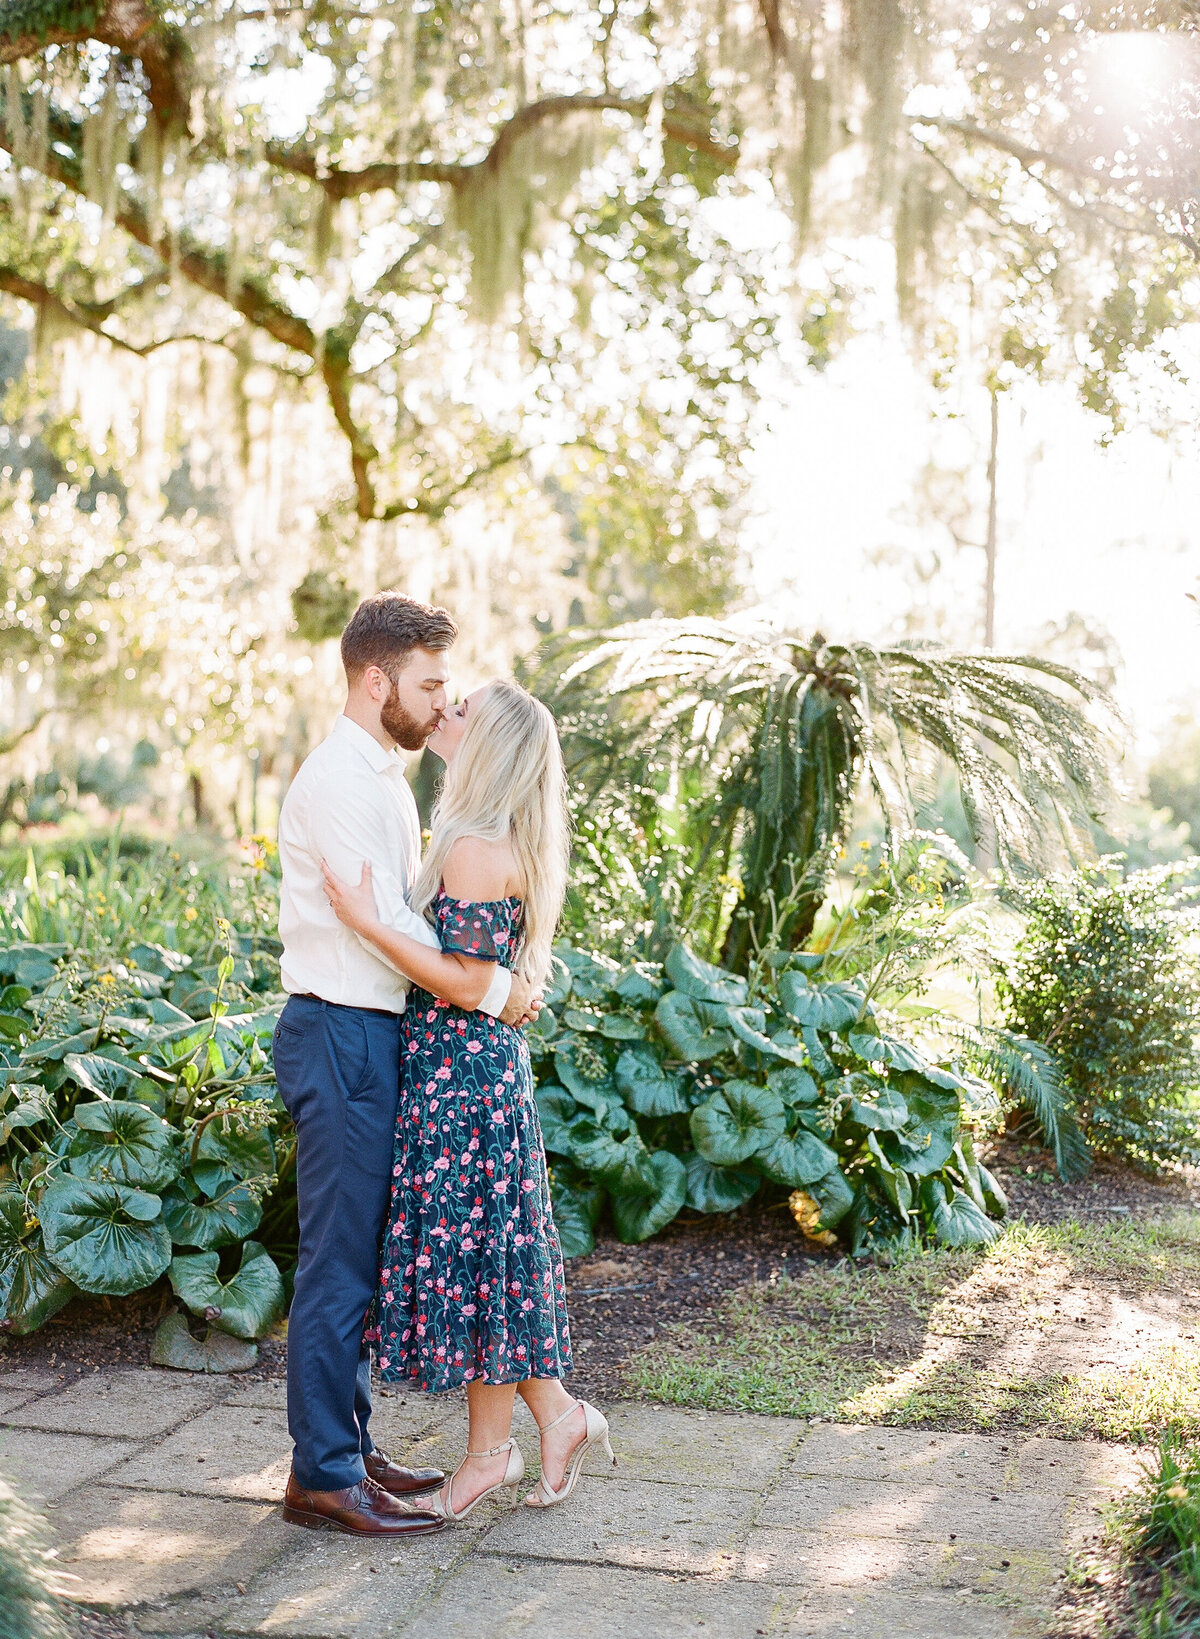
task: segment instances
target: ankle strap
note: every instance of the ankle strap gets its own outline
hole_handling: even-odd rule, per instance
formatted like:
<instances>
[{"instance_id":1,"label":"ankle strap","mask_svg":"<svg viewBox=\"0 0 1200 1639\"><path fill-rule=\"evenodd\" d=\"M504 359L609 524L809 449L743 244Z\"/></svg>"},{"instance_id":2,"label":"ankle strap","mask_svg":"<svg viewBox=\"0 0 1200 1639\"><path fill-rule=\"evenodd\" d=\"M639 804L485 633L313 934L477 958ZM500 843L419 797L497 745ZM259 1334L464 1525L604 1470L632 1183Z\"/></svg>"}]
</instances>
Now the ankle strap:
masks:
<instances>
[{"instance_id":1,"label":"ankle strap","mask_svg":"<svg viewBox=\"0 0 1200 1639\"><path fill-rule=\"evenodd\" d=\"M547 1425L538 1425L540 1434L543 1434L552 1430L564 1422L574 1411L585 1403L580 1400L575 1400L569 1408L557 1418Z\"/></svg>"},{"instance_id":2,"label":"ankle strap","mask_svg":"<svg viewBox=\"0 0 1200 1639\"><path fill-rule=\"evenodd\" d=\"M511 1437L495 1447L482 1451L467 1450L466 1454L467 1458L480 1458L493 1456L512 1448L515 1439Z\"/></svg>"}]
</instances>

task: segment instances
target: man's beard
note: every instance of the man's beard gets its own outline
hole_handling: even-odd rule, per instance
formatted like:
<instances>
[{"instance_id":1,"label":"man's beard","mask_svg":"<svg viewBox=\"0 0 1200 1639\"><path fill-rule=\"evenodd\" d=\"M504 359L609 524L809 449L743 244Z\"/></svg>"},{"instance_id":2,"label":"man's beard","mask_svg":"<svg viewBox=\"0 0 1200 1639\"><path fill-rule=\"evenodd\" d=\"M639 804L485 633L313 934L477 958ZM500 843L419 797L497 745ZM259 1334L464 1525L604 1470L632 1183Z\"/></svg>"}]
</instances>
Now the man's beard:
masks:
<instances>
[{"instance_id":1,"label":"man's beard","mask_svg":"<svg viewBox=\"0 0 1200 1639\"><path fill-rule=\"evenodd\" d=\"M415 752L423 749L429 736L437 726L439 718L436 714L423 723L415 718L399 700L397 687L393 684L392 692L380 710L380 723L385 732L404 750Z\"/></svg>"}]
</instances>

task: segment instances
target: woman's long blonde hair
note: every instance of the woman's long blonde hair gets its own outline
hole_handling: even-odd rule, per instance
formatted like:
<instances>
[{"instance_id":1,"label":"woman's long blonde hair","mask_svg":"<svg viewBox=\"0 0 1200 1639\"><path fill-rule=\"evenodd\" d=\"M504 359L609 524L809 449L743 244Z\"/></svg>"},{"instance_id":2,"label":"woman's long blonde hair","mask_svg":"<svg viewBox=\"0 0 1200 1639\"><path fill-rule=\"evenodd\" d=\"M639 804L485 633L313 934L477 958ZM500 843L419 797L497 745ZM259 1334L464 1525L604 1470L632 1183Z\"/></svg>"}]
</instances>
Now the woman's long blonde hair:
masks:
<instances>
[{"instance_id":1,"label":"woman's long blonde hair","mask_svg":"<svg viewBox=\"0 0 1200 1639\"><path fill-rule=\"evenodd\" d=\"M524 927L515 971L533 982L542 984L549 975L552 943L565 896L569 853L566 778L554 719L546 707L513 681L503 679L492 682L471 710L431 819L431 837L412 895L413 909L426 914L438 893L447 856L456 842L465 837L510 842L523 880Z\"/></svg>"}]
</instances>

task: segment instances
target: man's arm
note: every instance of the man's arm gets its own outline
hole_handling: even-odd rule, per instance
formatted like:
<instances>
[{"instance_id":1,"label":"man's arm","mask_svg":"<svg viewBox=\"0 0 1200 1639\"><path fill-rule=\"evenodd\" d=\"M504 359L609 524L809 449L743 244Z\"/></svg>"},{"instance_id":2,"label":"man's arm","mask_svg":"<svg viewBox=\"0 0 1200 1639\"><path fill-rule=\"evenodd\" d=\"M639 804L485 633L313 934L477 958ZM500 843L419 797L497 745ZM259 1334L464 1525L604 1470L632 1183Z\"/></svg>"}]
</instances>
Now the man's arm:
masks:
<instances>
[{"instance_id":1,"label":"man's arm","mask_svg":"<svg viewBox=\"0 0 1200 1639\"><path fill-rule=\"evenodd\" d=\"M405 942L385 943L354 926L357 937L373 953L405 979L419 984L458 1006L480 1010L510 1022L518 1022L528 1009L528 995L517 1019L511 1019L514 977L499 964L491 964L482 989L478 989L480 963L466 967L428 967L415 952L441 959L441 948L436 934L424 918L408 906L402 882L391 867L384 812L375 792L355 789L353 808L344 801L345 793L338 793L339 801L317 800L309 805L306 841L313 856L345 883L359 884L366 866L373 884L375 913L381 927ZM435 972L441 975L440 985L426 982Z\"/></svg>"}]
</instances>

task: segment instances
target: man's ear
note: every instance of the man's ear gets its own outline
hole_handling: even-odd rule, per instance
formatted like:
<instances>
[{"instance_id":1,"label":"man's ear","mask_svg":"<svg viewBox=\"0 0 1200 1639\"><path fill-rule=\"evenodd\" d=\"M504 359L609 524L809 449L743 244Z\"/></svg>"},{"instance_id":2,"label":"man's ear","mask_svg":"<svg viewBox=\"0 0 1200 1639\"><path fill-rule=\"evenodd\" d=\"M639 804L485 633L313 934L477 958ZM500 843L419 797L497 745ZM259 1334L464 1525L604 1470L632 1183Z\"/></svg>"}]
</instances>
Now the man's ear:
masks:
<instances>
[{"instance_id":1,"label":"man's ear","mask_svg":"<svg viewBox=\"0 0 1200 1639\"><path fill-rule=\"evenodd\" d=\"M388 697L392 688L391 680L382 668L373 665L367 667L363 680L370 698L377 703L383 703Z\"/></svg>"}]
</instances>

